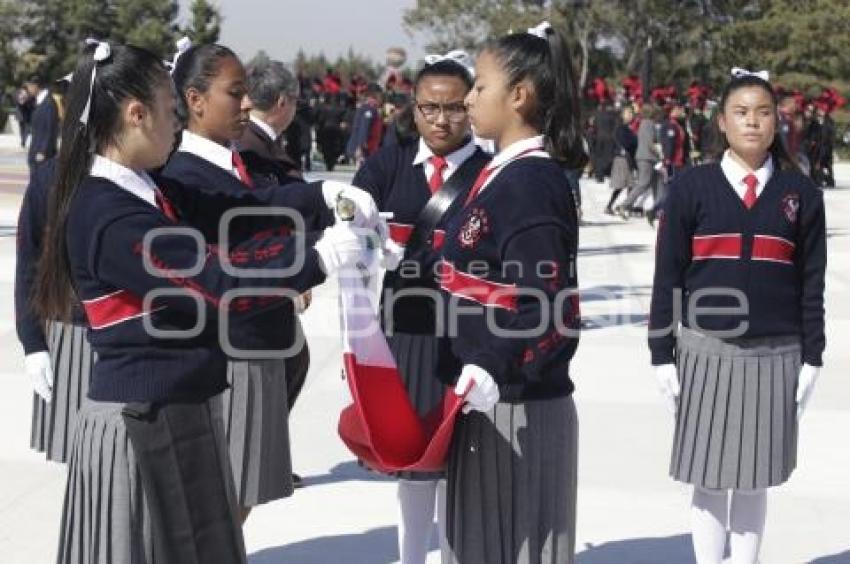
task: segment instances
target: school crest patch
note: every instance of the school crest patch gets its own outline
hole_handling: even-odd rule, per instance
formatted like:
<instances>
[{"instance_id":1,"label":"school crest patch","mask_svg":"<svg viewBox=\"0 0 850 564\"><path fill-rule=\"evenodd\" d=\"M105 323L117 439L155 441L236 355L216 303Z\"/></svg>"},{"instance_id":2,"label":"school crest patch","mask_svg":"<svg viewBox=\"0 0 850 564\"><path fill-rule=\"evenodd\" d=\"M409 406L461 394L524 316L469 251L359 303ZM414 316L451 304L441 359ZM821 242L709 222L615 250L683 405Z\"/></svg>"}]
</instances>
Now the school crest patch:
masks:
<instances>
[{"instance_id":1,"label":"school crest patch","mask_svg":"<svg viewBox=\"0 0 850 564\"><path fill-rule=\"evenodd\" d=\"M794 224L797 222L800 204L799 199L799 194L793 193L783 197L781 205L783 214L790 224Z\"/></svg>"},{"instance_id":2,"label":"school crest patch","mask_svg":"<svg viewBox=\"0 0 850 564\"><path fill-rule=\"evenodd\" d=\"M458 235L458 242L462 248L470 249L475 247L483 236L490 232L489 218L486 212L483 208L473 208L462 225Z\"/></svg>"}]
</instances>

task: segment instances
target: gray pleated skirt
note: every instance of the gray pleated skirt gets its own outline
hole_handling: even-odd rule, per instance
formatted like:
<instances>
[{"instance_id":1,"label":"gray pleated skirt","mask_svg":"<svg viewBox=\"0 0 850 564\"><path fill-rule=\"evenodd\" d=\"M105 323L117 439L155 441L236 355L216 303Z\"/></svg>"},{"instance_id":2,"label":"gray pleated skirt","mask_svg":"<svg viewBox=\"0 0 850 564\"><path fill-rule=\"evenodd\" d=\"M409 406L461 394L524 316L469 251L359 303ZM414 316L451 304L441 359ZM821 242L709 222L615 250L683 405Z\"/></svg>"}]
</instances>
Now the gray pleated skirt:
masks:
<instances>
[{"instance_id":1,"label":"gray pleated skirt","mask_svg":"<svg viewBox=\"0 0 850 564\"><path fill-rule=\"evenodd\" d=\"M614 158L612 165L610 181L610 187L612 191L615 190L627 188L634 186L635 181L634 174L629 165L628 159L625 156L619 155Z\"/></svg>"},{"instance_id":2,"label":"gray pleated skirt","mask_svg":"<svg viewBox=\"0 0 850 564\"><path fill-rule=\"evenodd\" d=\"M794 336L725 341L684 328L678 339L678 369L681 391L679 398L669 474L676 480L711 489L759 489L779 485L787 481L796 465L797 445L796 390L801 361L801 347L799 338Z\"/></svg>"},{"instance_id":3,"label":"gray pleated skirt","mask_svg":"<svg viewBox=\"0 0 850 564\"><path fill-rule=\"evenodd\" d=\"M287 384L285 374L285 361L281 359L265 359L261 360L232 360L228 362L227 377L230 386L221 396L226 434L238 501L241 507L251 507L274 500L291 496L294 490L292 474L288 420Z\"/></svg>"},{"instance_id":4,"label":"gray pleated skirt","mask_svg":"<svg viewBox=\"0 0 850 564\"><path fill-rule=\"evenodd\" d=\"M448 469L447 506L447 531L450 554L443 554L443 562L457 564L569 564L574 563L576 516L578 426L577 414L572 396L555 399L514 404L499 403L488 413L473 412L460 418L456 427Z\"/></svg>"},{"instance_id":5,"label":"gray pleated skirt","mask_svg":"<svg viewBox=\"0 0 850 564\"><path fill-rule=\"evenodd\" d=\"M438 358L438 339L431 335L397 333L387 337L387 341L396 361L398 369L414 408L422 418L442 402L446 387L436 376L435 372ZM445 472L400 472L393 475L409 480L437 480L445 477Z\"/></svg>"},{"instance_id":6,"label":"gray pleated skirt","mask_svg":"<svg viewBox=\"0 0 850 564\"><path fill-rule=\"evenodd\" d=\"M85 400L78 414L77 429L72 446L68 469L68 478L61 526L57 563L64 564L146 564L154 562L150 517L144 494L139 468L121 414L123 404L98 402Z\"/></svg>"},{"instance_id":7,"label":"gray pleated skirt","mask_svg":"<svg viewBox=\"0 0 850 564\"><path fill-rule=\"evenodd\" d=\"M38 395L34 394L31 431L31 447L38 452L44 452L48 460L65 463L69 457L79 409L88 391L95 355L90 346L86 336L87 328L82 326L49 321L47 325L47 343L54 374L54 381L52 401L48 404Z\"/></svg>"},{"instance_id":8,"label":"gray pleated skirt","mask_svg":"<svg viewBox=\"0 0 850 564\"><path fill-rule=\"evenodd\" d=\"M58 564L150 564L155 562L153 537L149 505L145 497L140 469L121 413L124 403L97 402L85 399L78 414L77 427L71 448L57 559ZM229 461L224 451L223 425L220 403L211 401L208 408L213 431L220 446L218 450L219 471L228 478L226 486L231 503L235 506L235 493L229 477Z\"/></svg>"}]
</instances>

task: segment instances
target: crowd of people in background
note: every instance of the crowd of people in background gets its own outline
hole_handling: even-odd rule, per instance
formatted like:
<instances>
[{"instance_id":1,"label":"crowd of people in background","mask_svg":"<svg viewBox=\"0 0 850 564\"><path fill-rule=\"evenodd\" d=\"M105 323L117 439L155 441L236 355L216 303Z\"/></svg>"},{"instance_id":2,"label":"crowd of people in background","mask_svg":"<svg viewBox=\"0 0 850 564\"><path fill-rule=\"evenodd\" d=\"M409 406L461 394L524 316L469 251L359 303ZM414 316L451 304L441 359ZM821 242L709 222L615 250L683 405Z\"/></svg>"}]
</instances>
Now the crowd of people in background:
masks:
<instances>
[{"instance_id":1,"label":"crowd of people in background","mask_svg":"<svg viewBox=\"0 0 850 564\"><path fill-rule=\"evenodd\" d=\"M677 175L693 166L718 160L721 154L717 127L713 122L717 109L717 101L709 87L693 82L681 98L674 86L654 88L647 102L643 100L640 82L632 76L623 81L622 88L612 91L602 79L596 79L587 90L586 97L596 103L596 111L587 119L585 132L591 156L588 174L602 184L608 177L611 196L604 213L624 217L645 216L653 225L666 194L666 188ZM801 170L822 188L835 188L833 168L836 126L832 113L847 101L833 89L826 87L818 97L808 98L798 90L790 91L777 87L780 119L780 132L784 146Z\"/></svg>"},{"instance_id":2,"label":"crowd of people in background","mask_svg":"<svg viewBox=\"0 0 850 564\"><path fill-rule=\"evenodd\" d=\"M664 198L666 187L676 174L689 167L717 159L717 130L711 125L718 103L710 87L693 82L681 96L675 86L655 87L644 101L640 79L626 76L619 88L611 88L603 78L593 79L585 91L586 120L585 133L591 161L584 171L575 171L576 181L584 173L602 183L608 178L612 195L604 213L624 217L646 217L652 225ZM294 118L278 141L288 158L302 170L312 171L315 158L330 172L340 163L358 166L385 144L395 144L412 130L411 112L412 82L409 77L393 74L371 82L356 73L346 81L330 66L322 77L297 73L297 91L292 92L296 107ZM786 148L803 171L824 189L836 186L833 170L835 141L842 137L831 114L847 102L833 88L824 88L819 96L808 97L798 90L778 89L781 134ZM31 139L28 162L33 163L56 155L55 141L64 111L63 98L70 76L51 82L32 75L13 96L22 148ZM580 207L582 199L577 186L574 191ZM843 135L844 143L850 142L850 130Z\"/></svg>"}]
</instances>

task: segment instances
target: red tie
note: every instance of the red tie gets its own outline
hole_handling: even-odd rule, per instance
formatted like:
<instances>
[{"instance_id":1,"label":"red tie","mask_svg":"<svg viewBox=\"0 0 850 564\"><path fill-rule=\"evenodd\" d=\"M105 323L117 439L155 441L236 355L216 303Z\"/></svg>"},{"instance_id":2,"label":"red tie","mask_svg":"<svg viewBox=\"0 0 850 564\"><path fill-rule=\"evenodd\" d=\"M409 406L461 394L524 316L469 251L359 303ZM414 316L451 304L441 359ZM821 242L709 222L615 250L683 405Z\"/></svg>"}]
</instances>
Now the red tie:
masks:
<instances>
[{"instance_id":1,"label":"red tie","mask_svg":"<svg viewBox=\"0 0 850 564\"><path fill-rule=\"evenodd\" d=\"M743 198L743 202L747 209L751 209L755 204L757 199L756 188L758 186L759 182L755 174L751 173L744 177L743 182L746 184L747 188Z\"/></svg>"},{"instance_id":2,"label":"red tie","mask_svg":"<svg viewBox=\"0 0 850 564\"><path fill-rule=\"evenodd\" d=\"M240 155L237 151L232 151L232 163L237 172L238 177L244 184L250 188L253 188L253 182L251 178L248 174L247 169Z\"/></svg>"},{"instance_id":3,"label":"red tie","mask_svg":"<svg viewBox=\"0 0 850 564\"><path fill-rule=\"evenodd\" d=\"M155 188L155 201L157 206L163 213L167 218L177 223L178 218L176 213L172 205L159 189L160 188Z\"/></svg>"},{"instance_id":4,"label":"red tie","mask_svg":"<svg viewBox=\"0 0 850 564\"><path fill-rule=\"evenodd\" d=\"M443 171L447 168L448 164L444 156L434 155L429 160L434 169L429 180L429 187L432 193L436 193L442 186L444 182L443 175Z\"/></svg>"},{"instance_id":5,"label":"red tie","mask_svg":"<svg viewBox=\"0 0 850 564\"><path fill-rule=\"evenodd\" d=\"M464 206L468 205L477 195L486 181L496 169L491 169L486 165L481 171L470 190L465 202Z\"/></svg>"},{"instance_id":6,"label":"red tie","mask_svg":"<svg viewBox=\"0 0 850 564\"><path fill-rule=\"evenodd\" d=\"M484 185L493 173L505 166L509 163L523 157L527 154L538 151L543 151L543 147L531 147L522 151L509 160L492 168L491 169L489 164L482 169L470 190L465 202L464 206L467 206L478 194Z\"/></svg>"}]
</instances>

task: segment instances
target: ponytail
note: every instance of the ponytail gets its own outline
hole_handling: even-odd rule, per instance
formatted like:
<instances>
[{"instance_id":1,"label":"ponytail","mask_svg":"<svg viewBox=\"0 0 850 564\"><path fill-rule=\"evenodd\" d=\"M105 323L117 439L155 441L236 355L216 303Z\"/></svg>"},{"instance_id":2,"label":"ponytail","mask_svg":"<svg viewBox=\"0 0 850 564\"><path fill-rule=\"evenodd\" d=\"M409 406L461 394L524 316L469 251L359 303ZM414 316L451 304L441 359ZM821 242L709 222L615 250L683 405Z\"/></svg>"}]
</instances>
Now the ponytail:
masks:
<instances>
[{"instance_id":1,"label":"ponytail","mask_svg":"<svg viewBox=\"0 0 850 564\"><path fill-rule=\"evenodd\" d=\"M53 183L49 192L46 227L43 239L43 245L37 266L37 276L32 298L35 311L43 321L52 320L68 322L77 301L72 292L72 280L67 252L65 235L68 212L77 188L90 169L92 158L92 128L80 122L89 94L89 82L95 62L90 55L82 59L74 72L66 98L66 116L61 127L61 142L54 177L49 180Z\"/></svg>"},{"instance_id":2,"label":"ponytail","mask_svg":"<svg viewBox=\"0 0 850 564\"><path fill-rule=\"evenodd\" d=\"M42 320L69 321L77 300L74 293L67 249L66 228L69 211L79 185L89 173L94 154L116 144L123 127L121 107L125 99L134 98L149 106L153 106L155 89L169 76L159 57L141 48L117 45L112 47L109 58L95 63L92 48L87 49L75 69L66 97L66 115L62 125L61 144L56 166L56 173L49 191L46 230L44 235L42 252L38 262L36 280L32 298L34 310ZM92 82L92 75L96 64L98 69ZM83 122L87 105L88 114Z\"/></svg>"},{"instance_id":3,"label":"ponytail","mask_svg":"<svg viewBox=\"0 0 850 564\"><path fill-rule=\"evenodd\" d=\"M581 124L581 110L574 67L569 47L561 34L551 30L547 35L550 53L550 59L554 80L554 101L547 110L543 129L547 145L547 149L554 158L562 162L569 169L581 169L588 163L584 147Z\"/></svg>"},{"instance_id":4,"label":"ponytail","mask_svg":"<svg viewBox=\"0 0 850 564\"><path fill-rule=\"evenodd\" d=\"M484 49L494 54L508 77L508 87L513 87L527 78L532 84L535 98L534 106L525 118L527 122L543 134L545 147L553 158L569 169L582 169L587 161L581 126L581 113L576 79L570 50L563 36L549 26L534 33L516 33L505 36L487 45Z\"/></svg>"}]
</instances>

